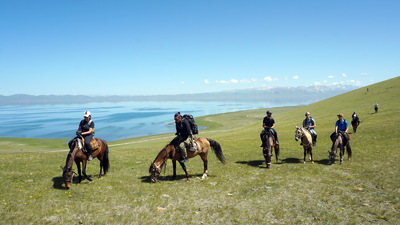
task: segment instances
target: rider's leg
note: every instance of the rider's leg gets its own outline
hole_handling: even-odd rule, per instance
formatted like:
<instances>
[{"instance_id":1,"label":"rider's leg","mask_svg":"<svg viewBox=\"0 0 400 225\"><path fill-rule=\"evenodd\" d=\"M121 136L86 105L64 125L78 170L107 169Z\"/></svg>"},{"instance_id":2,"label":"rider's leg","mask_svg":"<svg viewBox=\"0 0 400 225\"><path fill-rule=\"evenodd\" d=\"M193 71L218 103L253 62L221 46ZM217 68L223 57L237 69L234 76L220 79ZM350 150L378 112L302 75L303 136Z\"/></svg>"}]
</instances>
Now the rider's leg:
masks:
<instances>
[{"instance_id":1,"label":"rider's leg","mask_svg":"<svg viewBox=\"0 0 400 225\"><path fill-rule=\"evenodd\" d=\"M179 149L181 153L182 157L183 158L179 161L183 163L188 161L186 146L185 140L184 142L181 142L179 146Z\"/></svg>"},{"instance_id":2,"label":"rider's leg","mask_svg":"<svg viewBox=\"0 0 400 225\"><path fill-rule=\"evenodd\" d=\"M91 161L93 158L92 153L93 151L90 143L93 137L93 135L89 135L85 137L84 136L85 147L88 153L88 161Z\"/></svg>"}]
</instances>

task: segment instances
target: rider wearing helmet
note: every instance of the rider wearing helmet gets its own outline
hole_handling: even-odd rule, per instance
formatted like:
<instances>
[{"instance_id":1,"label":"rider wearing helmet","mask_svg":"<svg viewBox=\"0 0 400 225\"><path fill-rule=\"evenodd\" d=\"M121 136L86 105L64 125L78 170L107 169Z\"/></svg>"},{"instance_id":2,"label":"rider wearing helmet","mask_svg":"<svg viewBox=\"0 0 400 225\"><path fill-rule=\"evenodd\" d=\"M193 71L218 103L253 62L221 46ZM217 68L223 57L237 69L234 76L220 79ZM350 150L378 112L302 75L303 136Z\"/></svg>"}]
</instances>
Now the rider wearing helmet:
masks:
<instances>
[{"instance_id":1,"label":"rider wearing helmet","mask_svg":"<svg viewBox=\"0 0 400 225\"><path fill-rule=\"evenodd\" d=\"M88 153L88 161L91 161L93 158L92 153L93 151L90 143L94 135L94 122L90 119L92 118L91 115L90 111L85 111L84 114L84 118L80 123L77 131L76 132L77 135L83 135L81 136L85 139L84 140L85 147Z\"/></svg>"},{"instance_id":2,"label":"rider wearing helmet","mask_svg":"<svg viewBox=\"0 0 400 225\"><path fill-rule=\"evenodd\" d=\"M261 137L262 145L259 147L264 147L263 141L263 137L266 131L269 129L272 134L274 135L275 139L276 145L279 145L277 133L274 128L275 126L275 122L273 118L272 117L272 112L268 110L266 113L268 115L264 117L262 127L264 128L260 134L260 139Z\"/></svg>"}]
</instances>

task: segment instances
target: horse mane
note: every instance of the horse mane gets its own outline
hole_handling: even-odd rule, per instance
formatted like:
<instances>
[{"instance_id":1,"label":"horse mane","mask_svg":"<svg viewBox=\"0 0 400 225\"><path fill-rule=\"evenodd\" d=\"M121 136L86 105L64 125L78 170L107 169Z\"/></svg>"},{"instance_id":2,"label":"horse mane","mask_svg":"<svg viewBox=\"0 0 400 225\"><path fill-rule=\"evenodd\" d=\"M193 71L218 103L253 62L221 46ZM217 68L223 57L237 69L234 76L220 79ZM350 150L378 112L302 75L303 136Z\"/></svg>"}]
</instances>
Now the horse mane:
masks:
<instances>
[{"instance_id":1,"label":"horse mane","mask_svg":"<svg viewBox=\"0 0 400 225\"><path fill-rule=\"evenodd\" d=\"M312 138L311 134L308 130L303 127L300 127L300 128L302 131L307 140L311 145L312 142Z\"/></svg>"}]
</instances>

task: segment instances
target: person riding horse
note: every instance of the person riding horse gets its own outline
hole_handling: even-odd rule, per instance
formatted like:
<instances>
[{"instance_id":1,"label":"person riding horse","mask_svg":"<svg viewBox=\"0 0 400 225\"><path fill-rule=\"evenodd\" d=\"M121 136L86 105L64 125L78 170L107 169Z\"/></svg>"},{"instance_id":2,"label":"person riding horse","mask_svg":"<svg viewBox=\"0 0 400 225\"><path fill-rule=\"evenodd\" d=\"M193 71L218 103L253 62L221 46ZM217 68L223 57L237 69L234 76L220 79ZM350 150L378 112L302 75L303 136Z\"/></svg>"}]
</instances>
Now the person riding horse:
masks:
<instances>
[{"instance_id":1,"label":"person riding horse","mask_svg":"<svg viewBox=\"0 0 400 225\"><path fill-rule=\"evenodd\" d=\"M93 150L91 145L90 143L93 138L94 135L95 125L91 118L91 112L89 111L85 111L84 114L84 119L82 120L81 121L76 132L77 135L81 135L84 139L84 144L88 154L88 161L91 161L93 158L92 154Z\"/></svg>"},{"instance_id":2,"label":"person riding horse","mask_svg":"<svg viewBox=\"0 0 400 225\"><path fill-rule=\"evenodd\" d=\"M309 112L306 112L305 115L306 117L303 122L303 127L307 129L307 130L311 132L313 145L314 147L317 141L317 134L315 130L313 129L316 127L316 123L314 119L311 117Z\"/></svg>"},{"instance_id":3,"label":"person riding horse","mask_svg":"<svg viewBox=\"0 0 400 225\"><path fill-rule=\"evenodd\" d=\"M339 119L339 120L336 121L335 126L335 132L338 136L340 132L341 133L343 138L344 146L348 146L347 145L349 138L347 131L348 133L348 128L349 124L348 123L344 118L343 114L339 114L337 115Z\"/></svg>"},{"instance_id":4,"label":"person riding horse","mask_svg":"<svg viewBox=\"0 0 400 225\"><path fill-rule=\"evenodd\" d=\"M188 161L187 152L186 146L188 146L192 143L193 139L193 136L189 122L185 119L184 120L182 116L179 112L174 115L174 118L176 126L176 133L174 133L178 136L174 138L179 140L179 146L177 147L180 151L182 156L182 158L179 162L183 163Z\"/></svg>"},{"instance_id":5,"label":"person riding horse","mask_svg":"<svg viewBox=\"0 0 400 225\"><path fill-rule=\"evenodd\" d=\"M275 144L278 145L279 145L277 133L275 129L274 130L275 124L275 122L273 118L272 117L272 112L268 110L266 113L268 115L264 117L262 127L264 128L260 134L261 141L262 143L260 147L264 147L264 137L265 133L269 130L274 136L275 140Z\"/></svg>"}]
</instances>

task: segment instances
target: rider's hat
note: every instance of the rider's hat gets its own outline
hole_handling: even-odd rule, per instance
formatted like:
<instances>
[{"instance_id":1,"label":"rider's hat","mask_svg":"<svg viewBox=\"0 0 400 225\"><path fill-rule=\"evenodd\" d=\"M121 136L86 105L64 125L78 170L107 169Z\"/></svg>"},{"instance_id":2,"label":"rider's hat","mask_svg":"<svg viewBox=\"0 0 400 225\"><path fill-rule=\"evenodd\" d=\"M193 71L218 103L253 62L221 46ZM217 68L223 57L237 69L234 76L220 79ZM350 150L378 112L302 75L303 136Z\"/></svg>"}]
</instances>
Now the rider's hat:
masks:
<instances>
[{"instance_id":1,"label":"rider's hat","mask_svg":"<svg viewBox=\"0 0 400 225\"><path fill-rule=\"evenodd\" d=\"M269 110L265 113L267 114L271 114L273 113Z\"/></svg>"},{"instance_id":2,"label":"rider's hat","mask_svg":"<svg viewBox=\"0 0 400 225\"><path fill-rule=\"evenodd\" d=\"M85 111L84 113L84 117L90 117L91 116L91 112L89 111Z\"/></svg>"}]
</instances>

